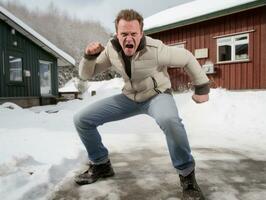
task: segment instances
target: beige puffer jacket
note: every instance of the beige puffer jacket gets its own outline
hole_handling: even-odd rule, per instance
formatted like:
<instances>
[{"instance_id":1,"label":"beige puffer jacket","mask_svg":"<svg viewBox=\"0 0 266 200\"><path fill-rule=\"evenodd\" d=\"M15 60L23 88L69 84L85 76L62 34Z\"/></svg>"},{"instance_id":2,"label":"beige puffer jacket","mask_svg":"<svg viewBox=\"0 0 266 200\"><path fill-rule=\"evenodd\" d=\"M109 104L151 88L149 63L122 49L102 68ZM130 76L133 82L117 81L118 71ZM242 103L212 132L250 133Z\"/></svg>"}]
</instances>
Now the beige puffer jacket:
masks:
<instances>
[{"instance_id":1,"label":"beige puffer jacket","mask_svg":"<svg viewBox=\"0 0 266 200\"><path fill-rule=\"evenodd\" d=\"M189 75L195 87L208 84L209 80L194 56L186 49L168 46L163 44L160 40L156 40L146 36L142 41L144 41L144 48L136 52L131 59L131 78L126 74L124 63L121 52L122 50L115 46L113 41L109 41L104 51L103 51L97 56L87 56L82 59L79 65L79 75L84 81L92 77L92 76L105 70L112 66L123 78L125 82L123 92L126 96L135 101L140 102L144 101L159 93L161 93L171 88L171 84L167 69L168 66L183 67Z\"/></svg>"}]
</instances>

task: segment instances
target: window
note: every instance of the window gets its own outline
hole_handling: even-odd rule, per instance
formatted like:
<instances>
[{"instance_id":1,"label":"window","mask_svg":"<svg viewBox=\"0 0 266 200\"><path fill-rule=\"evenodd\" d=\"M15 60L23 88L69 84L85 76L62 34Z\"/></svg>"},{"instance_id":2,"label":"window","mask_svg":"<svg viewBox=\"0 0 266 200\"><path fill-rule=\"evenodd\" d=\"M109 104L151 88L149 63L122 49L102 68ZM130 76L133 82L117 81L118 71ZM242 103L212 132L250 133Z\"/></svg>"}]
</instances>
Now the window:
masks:
<instances>
[{"instance_id":1,"label":"window","mask_svg":"<svg viewBox=\"0 0 266 200\"><path fill-rule=\"evenodd\" d=\"M217 62L236 61L248 60L249 59L248 54L249 35L247 34L240 34L242 35L238 35L221 38L217 39Z\"/></svg>"},{"instance_id":2,"label":"window","mask_svg":"<svg viewBox=\"0 0 266 200\"><path fill-rule=\"evenodd\" d=\"M22 70L23 72L22 67L22 58L13 56L9 56L9 73L10 81L21 81L19 82L23 81Z\"/></svg>"},{"instance_id":3,"label":"window","mask_svg":"<svg viewBox=\"0 0 266 200\"><path fill-rule=\"evenodd\" d=\"M51 72L52 62L44 61L40 60L39 62L39 66L40 82L40 91L42 95L48 95L52 93L51 82Z\"/></svg>"}]
</instances>

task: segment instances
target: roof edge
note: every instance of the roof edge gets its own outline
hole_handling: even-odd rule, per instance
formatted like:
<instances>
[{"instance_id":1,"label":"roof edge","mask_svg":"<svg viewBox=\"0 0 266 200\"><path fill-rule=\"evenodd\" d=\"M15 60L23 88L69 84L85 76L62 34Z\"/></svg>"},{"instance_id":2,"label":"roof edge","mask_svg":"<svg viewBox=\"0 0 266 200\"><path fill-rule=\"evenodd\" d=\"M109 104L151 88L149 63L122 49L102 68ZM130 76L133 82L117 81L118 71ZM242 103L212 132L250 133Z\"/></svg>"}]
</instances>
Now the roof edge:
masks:
<instances>
[{"instance_id":1,"label":"roof edge","mask_svg":"<svg viewBox=\"0 0 266 200\"><path fill-rule=\"evenodd\" d=\"M261 7L266 5L266 1L264 0L259 0L257 1L251 2L240 5L225 9L217 11L207 14L196 17L181 21L153 28L145 30L144 31L145 34L148 35L164 31L180 27L197 23L221 17L232 14L242 11L244 11L256 8Z\"/></svg>"}]
</instances>

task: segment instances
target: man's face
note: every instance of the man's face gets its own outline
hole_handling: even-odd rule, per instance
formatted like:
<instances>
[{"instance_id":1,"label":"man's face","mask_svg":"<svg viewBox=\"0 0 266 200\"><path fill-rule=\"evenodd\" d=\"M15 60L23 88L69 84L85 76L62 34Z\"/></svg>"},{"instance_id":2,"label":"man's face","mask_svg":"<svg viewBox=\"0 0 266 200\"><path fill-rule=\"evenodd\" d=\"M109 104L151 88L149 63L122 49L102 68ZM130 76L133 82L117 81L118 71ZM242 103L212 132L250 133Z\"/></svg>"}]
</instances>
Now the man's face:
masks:
<instances>
[{"instance_id":1,"label":"man's face","mask_svg":"<svg viewBox=\"0 0 266 200\"><path fill-rule=\"evenodd\" d=\"M142 31L139 23L137 20L127 21L123 19L120 19L117 26L117 37L122 48L126 56L133 56L136 51L140 43L141 39L143 35L143 31Z\"/></svg>"}]
</instances>

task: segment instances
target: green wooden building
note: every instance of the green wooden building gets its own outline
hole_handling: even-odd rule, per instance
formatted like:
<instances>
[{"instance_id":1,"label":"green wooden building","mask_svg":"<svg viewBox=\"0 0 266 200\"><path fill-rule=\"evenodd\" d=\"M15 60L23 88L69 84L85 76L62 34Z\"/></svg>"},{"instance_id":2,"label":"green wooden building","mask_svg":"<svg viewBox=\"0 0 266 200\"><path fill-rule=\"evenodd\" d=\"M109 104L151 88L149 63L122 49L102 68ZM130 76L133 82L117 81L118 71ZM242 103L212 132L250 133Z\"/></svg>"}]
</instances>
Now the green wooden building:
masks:
<instances>
[{"instance_id":1,"label":"green wooden building","mask_svg":"<svg viewBox=\"0 0 266 200\"><path fill-rule=\"evenodd\" d=\"M0 104L4 102L13 102L21 106L26 107L52 103L58 95L58 66L75 66L75 60L70 56L58 48L23 22L8 11L2 7L0 7Z\"/></svg>"}]
</instances>

